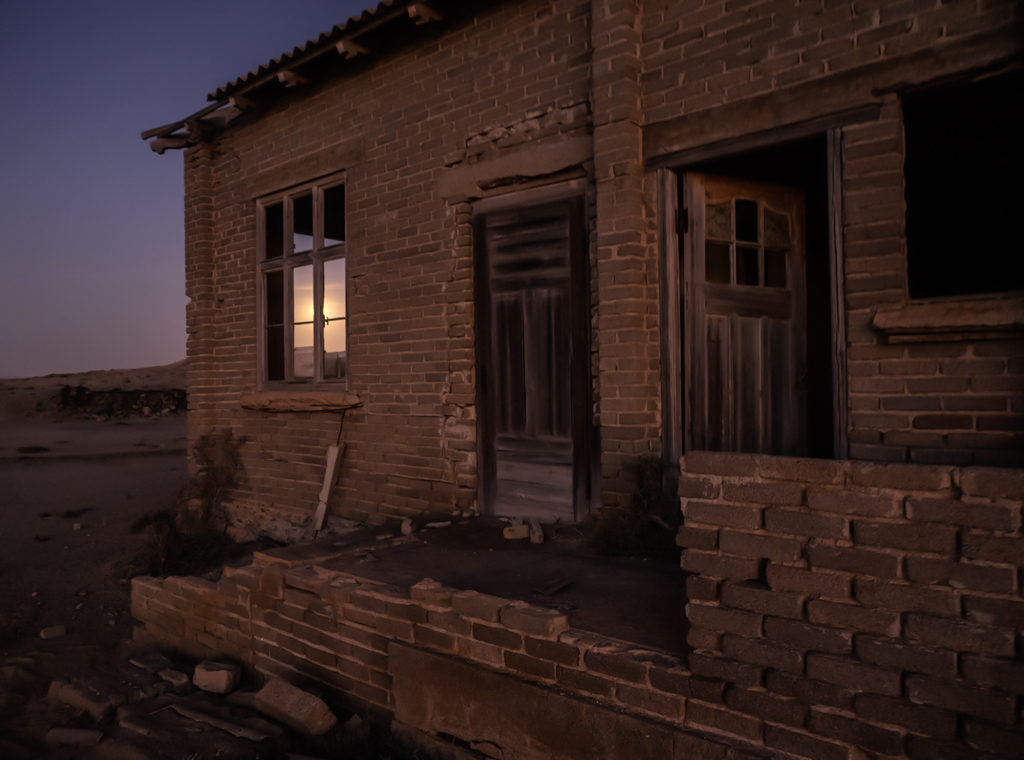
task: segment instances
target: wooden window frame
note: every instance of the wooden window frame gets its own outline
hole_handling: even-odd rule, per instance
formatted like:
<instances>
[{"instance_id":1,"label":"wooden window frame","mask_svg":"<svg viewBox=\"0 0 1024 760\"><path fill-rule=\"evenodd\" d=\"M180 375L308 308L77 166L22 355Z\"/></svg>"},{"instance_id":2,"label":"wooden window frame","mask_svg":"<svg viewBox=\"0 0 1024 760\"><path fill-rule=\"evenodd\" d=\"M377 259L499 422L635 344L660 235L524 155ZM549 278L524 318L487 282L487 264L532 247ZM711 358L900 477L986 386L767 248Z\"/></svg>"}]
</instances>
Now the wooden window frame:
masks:
<instances>
[{"instance_id":1,"label":"wooden window frame","mask_svg":"<svg viewBox=\"0 0 1024 760\"><path fill-rule=\"evenodd\" d=\"M257 353L259 387L263 389L332 389L347 390L349 373L348 367L341 378L324 378L323 355L323 319L324 263L337 260L346 261L345 276L345 315L340 319L344 321L346 358L348 354L349 292L347 258L347 193L345 200L344 241L329 246L325 245L324 192L346 184L344 172L290 187L257 199L257 292L258 330ZM312 378L294 377L294 367L293 276L295 268L312 265L315 316L313 326L313 374ZM269 380L267 340L268 326L266 276L274 271L283 274L284 352L283 380ZM294 253L294 201L307 193L312 196L312 250ZM266 209L278 203L282 204L282 254L267 260L267 238Z\"/></svg>"}]
</instances>

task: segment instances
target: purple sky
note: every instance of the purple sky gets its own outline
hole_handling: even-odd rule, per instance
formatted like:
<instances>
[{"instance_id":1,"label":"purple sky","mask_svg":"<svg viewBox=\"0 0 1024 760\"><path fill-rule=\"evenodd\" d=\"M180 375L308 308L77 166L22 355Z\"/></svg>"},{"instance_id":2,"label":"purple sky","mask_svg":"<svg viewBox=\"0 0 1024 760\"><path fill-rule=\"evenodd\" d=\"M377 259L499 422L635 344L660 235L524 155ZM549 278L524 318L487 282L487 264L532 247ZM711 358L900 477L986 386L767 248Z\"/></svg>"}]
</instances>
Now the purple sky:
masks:
<instances>
[{"instance_id":1,"label":"purple sky","mask_svg":"<svg viewBox=\"0 0 1024 760\"><path fill-rule=\"evenodd\" d=\"M0 262L0 378L160 364L184 358L183 170L181 152L152 153L138 135L142 130L181 118L204 106L206 93L375 4L376 0L214 0L156 3L145 0L40 0L8 4L0 28Z\"/></svg>"}]
</instances>

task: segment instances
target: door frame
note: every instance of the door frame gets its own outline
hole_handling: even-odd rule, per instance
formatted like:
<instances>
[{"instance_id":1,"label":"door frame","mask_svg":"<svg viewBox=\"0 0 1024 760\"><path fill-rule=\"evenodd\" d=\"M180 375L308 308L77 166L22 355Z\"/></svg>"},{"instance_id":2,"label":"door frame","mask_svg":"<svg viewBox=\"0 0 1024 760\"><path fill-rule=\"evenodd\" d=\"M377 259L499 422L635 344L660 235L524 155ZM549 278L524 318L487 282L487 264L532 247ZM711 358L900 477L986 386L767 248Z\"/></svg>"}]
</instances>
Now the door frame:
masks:
<instances>
[{"instance_id":1,"label":"door frame","mask_svg":"<svg viewBox=\"0 0 1024 760\"><path fill-rule=\"evenodd\" d=\"M491 327L491 306L484 224L482 219L489 212L567 200L574 202L570 220L570 338L572 365L571 384L573 515L577 523L589 514L591 506L591 471L593 464L592 440L591 316L589 277L589 229L586 198L589 183L584 179L575 179L533 188L518 190L479 200L472 204L472 256L474 275L474 328L477 435L478 509L483 514L493 514L496 476L493 421L489 412L490 403L483 371L490 353Z\"/></svg>"},{"instance_id":2,"label":"door frame","mask_svg":"<svg viewBox=\"0 0 1024 760\"><path fill-rule=\"evenodd\" d=\"M662 327L662 371L663 457L668 477L674 481L678 477L680 457L693 445L684 433L684 412L688 405L684 393L683 335L687 328L683 321L683 303L693 300L693 283L683 276L681 243L684 234L693 234L693 219L688 219L679 192L680 174L712 160L728 158L810 137L824 136L827 148L826 167L829 215L828 228L831 341L833 438L833 459L848 459L848 388L842 198L842 127L847 124L878 120L880 111L874 107L771 129L745 136L700 146L652 159L647 165L656 171L659 202L660 315Z\"/></svg>"}]
</instances>

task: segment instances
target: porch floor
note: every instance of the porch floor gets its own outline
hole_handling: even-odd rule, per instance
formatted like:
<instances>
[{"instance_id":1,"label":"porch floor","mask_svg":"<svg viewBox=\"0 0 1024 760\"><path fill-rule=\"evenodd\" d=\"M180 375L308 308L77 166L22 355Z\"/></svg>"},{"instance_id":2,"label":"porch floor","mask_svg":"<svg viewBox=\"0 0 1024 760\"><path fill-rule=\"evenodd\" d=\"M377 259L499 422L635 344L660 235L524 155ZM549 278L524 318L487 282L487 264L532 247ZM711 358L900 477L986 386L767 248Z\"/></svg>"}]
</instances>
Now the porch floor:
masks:
<instances>
[{"instance_id":1,"label":"porch floor","mask_svg":"<svg viewBox=\"0 0 1024 760\"><path fill-rule=\"evenodd\" d=\"M458 521L444 527L422 529L409 536L396 535L393 529L363 528L346 535L325 540L336 551L330 559L323 559L324 542L273 550L267 555L278 556L309 552L317 566L399 586L409 586L429 577L448 587L470 590L555 609L568 614L571 626L681 656L686 646L684 573L676 563L637 558L617 558L598 555L590 550L577 527L549 526L544 544L532 544L527 540L507 540L502 536L503 522L483 517Z\"/></svg>"}]
</instances>

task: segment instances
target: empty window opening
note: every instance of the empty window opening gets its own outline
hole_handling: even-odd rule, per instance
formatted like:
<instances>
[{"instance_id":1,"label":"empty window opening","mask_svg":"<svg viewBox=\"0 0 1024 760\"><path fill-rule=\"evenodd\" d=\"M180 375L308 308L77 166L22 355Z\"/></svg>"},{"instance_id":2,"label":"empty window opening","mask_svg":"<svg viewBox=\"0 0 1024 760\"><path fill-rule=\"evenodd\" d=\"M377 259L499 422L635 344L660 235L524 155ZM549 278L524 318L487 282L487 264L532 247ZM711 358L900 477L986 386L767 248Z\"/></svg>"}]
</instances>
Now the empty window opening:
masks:
<instances>
[{"instance_id":1,"label":"empty window opening","mask_svg":"<svg viewBox=\"0 0 1024 760\"><path fill-rule=\"evenodd\" d=\"M1020 137L1024 122L1024 72L1019 71L970 82L963 82L904 95L903 104L906 152L905 165L909 294L913 298L939 297L1024 290L1024 267L1012 263L1020 253L1020 221L1024 216L1024 142Z\"/></svg>"}]
</instances>

